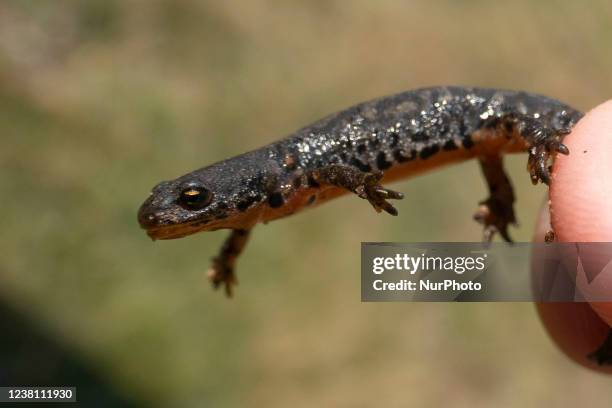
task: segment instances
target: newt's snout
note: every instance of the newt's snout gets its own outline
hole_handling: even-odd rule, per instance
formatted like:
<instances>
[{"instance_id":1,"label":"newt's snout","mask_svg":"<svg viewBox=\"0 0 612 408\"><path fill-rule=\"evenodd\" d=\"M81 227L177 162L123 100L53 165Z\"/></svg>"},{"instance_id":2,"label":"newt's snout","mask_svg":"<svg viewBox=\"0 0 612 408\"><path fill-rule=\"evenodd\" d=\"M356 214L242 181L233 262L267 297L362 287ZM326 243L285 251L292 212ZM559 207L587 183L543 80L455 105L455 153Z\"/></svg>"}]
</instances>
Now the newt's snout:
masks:
<instances>
[{"instance_id":1,"label":"newt's snout","mask_svg":"<svg viewBox=\"0 0 612 408\"><path fill-rule=\"evenodd\" d=\"M140 225L142 229L148 229L154 227L158 225L158 219L155 214L155 212L151 208L152 201L153 199L151 195L141 206L138 212L137 218Z\"/></svg>"}]
</instances>

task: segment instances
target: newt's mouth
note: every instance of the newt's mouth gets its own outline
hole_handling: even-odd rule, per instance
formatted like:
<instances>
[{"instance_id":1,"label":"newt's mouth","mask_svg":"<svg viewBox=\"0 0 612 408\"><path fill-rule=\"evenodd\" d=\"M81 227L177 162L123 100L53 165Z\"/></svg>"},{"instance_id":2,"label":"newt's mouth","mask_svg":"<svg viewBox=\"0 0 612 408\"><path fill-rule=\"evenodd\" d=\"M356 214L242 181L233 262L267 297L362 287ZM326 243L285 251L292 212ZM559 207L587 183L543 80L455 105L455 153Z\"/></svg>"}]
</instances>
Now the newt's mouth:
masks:
<instances>
[{"instance_id":1,"label":"newt's mouth","mask_svg":"<svg viewBox=\"0 0 612 408\"><path fill-rule=\"evenodd\" d=\"M184 237L192 234L197 231L190 232L185 230L185 228L179 228L168 226L164 227L160 227L146 228L146 232L149 237L153 240L165 240L176 239Z\"/></svg>"},{"instance_id":2,"label":"newt's mouth","mask_svg":"<svg viewBox=\"0 0 612 408\"><path fill-rule=\"evenodd\" d=\"M153 240L169 240L176 239L204 231L213 231L219 229L218 227L212 226L208 223L204 224L200 222L170 225L148 226L142 226L142 228L146 230L147 235Z\"/></svg>"},{"instance_id":3,"label":"newt's mouth","mask_svg":"<svg viewBox=\"0 0 612 408\"><path fill-rule=\"evenodd\" d=\"M204 230L210 230L210 219L193 220L185 222L179 222L178 218L175 214L169 213L161 216L157 213L150 211L148 207L143 205L138 214L138 221L140 225L146 232L149 237L154 240L165 240L181 238Z\"/></svg>"}]
</instances>

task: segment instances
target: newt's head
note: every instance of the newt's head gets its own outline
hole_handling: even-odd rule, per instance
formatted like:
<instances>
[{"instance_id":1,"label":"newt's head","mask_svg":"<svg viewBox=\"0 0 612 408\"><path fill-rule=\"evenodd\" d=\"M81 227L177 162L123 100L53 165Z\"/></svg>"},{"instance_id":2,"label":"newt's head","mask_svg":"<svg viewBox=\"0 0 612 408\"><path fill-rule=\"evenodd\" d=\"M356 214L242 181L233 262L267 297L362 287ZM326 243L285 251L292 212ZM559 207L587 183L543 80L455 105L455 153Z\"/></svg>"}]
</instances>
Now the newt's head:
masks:
<instances>
[{"instance_id":1,"label":"newt's head","mask_svg":"<svg viewBox=\"0 0 612 408\"><path fill-rule=\"evenodd\" d=\"M261 185L267 180L266 174L260 170L262 166L252 166L254 158L247 154L200 169L171 181L164 181L155 186L150 195L141 206L137 216L141 226L152 239L170 239L179 238L201 231L211 231L225 228L242 229L252 226L259 220L261 203L264 198Z\"/></svg>"}]
</instances>

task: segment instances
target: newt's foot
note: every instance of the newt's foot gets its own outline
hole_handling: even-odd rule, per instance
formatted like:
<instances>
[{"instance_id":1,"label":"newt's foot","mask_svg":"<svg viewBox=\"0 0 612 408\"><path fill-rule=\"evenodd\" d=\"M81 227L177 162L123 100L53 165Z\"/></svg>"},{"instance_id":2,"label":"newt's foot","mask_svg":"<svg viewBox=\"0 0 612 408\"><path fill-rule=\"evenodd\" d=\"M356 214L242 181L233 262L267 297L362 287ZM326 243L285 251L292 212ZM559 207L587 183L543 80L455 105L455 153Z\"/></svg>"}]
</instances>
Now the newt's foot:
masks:
<instances>
[{"instance_id":1,"label":"newt's foot","mask_svg":"<svg viewBox=\"0 0 612 408\"><path fill-rule=\"evenodd\" d=\"M529 149L529 155L527 168L529 172L531 180L534 185L540 181L548 185L550 182L550 172L549 161L558 153L569 155L569 150L564 144L560 142L560 137L570 133L570 129L555 130L547 128L538 128L531 130L534 141Z\"/></svg>"},{"instance_id":2,"label":"newt's foot","mask_svg":"<svg viewBox=\"0 0 612 408\"><path fill-rule=\"evenodd\" d=\"M223 285L227 296L231 298L233 291L233 286L239 284L234 273L233 267L224 262L218 257L212 259L212 267L207 271L207 276L215 289L217 289Z\"/></svg>"},{"instance_id":3,"label":"newt's foot","mask_svg":"<svg viewBox=\"0 0 612 408\"><path fill-rule=\"evenodd\" d=\"M397 216L398 212L396 208L386 200L391 199L402 199L405 197L402 193L392 190L384 188L379 182L383 176L382 172L365 173L362 184L355 188L355 192L360 198L367 199L376 211L380 212L383 210L392 215Z\"/></svg>"},{"instance_id":4,"label":"newt's foot","mask_svg":"<svg viewBox=\"0 0 612 408\"><path fill-rule=\"evenodd\" d=\"M479 203L479 207L473 217L476 221L484 226L483 237L484 242L491 242L496 232L507 242L513 242L508 233L508 226L511 224L516 225L516 219L514 213L512 202L493 196Z\"/></svg>"},{"instance_id":5,"label":"newt's foot","mask_svg":"<svg viewBox=\"0 0 612 408\"><path fill-rule=\"evenodd\" d=\"M390 214L396 216L399 212L386 200L393 199L403 199L403 194L383 187L379 182L383 178L383 173L379 171L371 172L365 172L352 166L332 164L324 167L313 172L312 176L316 181L333 185L345 189L354 193L363 199L367 199L377 212L385 211Z\"/></svg>"},{"instance_id":6,"label":"newt's foot","mask_svg":"<svg viewBox=\"0 0 612 408\"><path fill-rule=\"evenodd\" d=\"M480 165L486 180L489 192L489 198L480 202L477 210L473 217L478 222L484 226L484 233L483 238L484 242L491 242L496 232L499 233L506 242L513 242L508 233L508 227L510 223L516 225L516 221L513 206L515 200L512 186L510 180L504 170L501 156L485 156L480 158Z\"/></svg>"},{"instance_id":7,"label":"newt's foot","mask_svg":"<svg viewBox=\"0 0 612 408\"><path fill-rule=\"evenodd\" d=\"M218 256L213 258L211 267L208 273L208 277L215 289L223 285L226 293L227 297L231 297L233 288L238 283L234 273L234 267L237 259L245 247L250 235L250 229L237 229L232 231L224 243Z\"/></svg>"}]
</instances>

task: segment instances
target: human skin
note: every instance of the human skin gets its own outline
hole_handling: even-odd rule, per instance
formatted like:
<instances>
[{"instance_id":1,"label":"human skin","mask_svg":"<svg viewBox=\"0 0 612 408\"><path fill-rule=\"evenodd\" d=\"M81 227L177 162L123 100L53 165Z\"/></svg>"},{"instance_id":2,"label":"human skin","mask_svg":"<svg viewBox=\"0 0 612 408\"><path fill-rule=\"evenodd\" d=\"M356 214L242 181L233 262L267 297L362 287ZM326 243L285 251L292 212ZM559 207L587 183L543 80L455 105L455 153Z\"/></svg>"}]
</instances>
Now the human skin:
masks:
<instances>
[{"instance_id":1,"label":"human skin","mask_svg":"<svg viewBox=\"0 0 612 408\"><path fill-rule=\"evenodd\" d=\"M542 207L536 227L534 241L541 242L551 223L555 232L555 240L559 242L612 242L612 161L609 156L612 151L612 99L596 107L585 115L565 138L563 142L570 150L570 156L558 156L554 164L550 189L550 212L547 203ZM552 339L567 356L582 365L601 372L612 373L612 365L601 366L586 357L605 340L612 324L612 303L538 303L536 306L541 319ZM605 275L603 280L598 278L599 292L612 283L605 281L612 279Z\"/></svg>"}]
</instances>

